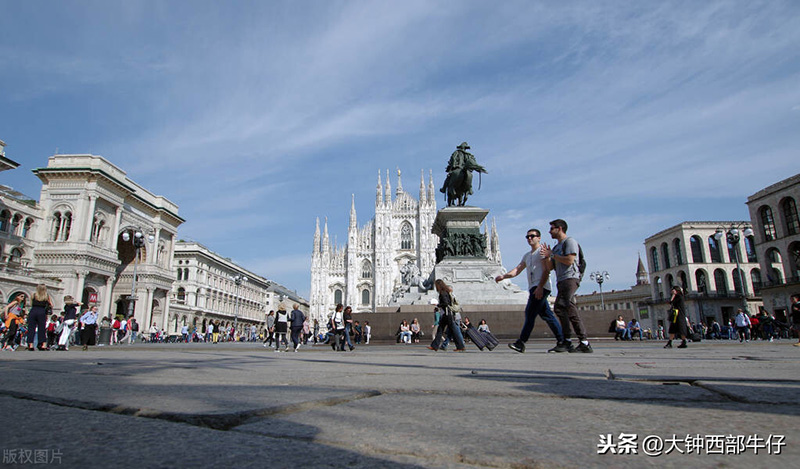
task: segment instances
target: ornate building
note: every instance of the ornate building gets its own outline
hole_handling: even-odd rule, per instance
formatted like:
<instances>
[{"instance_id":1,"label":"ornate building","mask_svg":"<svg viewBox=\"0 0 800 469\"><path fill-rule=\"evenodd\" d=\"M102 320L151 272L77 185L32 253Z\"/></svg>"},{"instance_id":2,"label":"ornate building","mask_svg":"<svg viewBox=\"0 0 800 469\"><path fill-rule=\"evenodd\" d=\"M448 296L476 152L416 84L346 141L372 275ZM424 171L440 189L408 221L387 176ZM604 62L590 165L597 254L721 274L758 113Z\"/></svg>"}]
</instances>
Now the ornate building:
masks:
<instances>
[{"instance_id":1,"label":"ornate building","mask_svg":"<svg viewBox=\"0 0 800 469\"><path fill-rule=\"evenodd\" d=\"M412 287L420 287L427 282L436 262L435 251L440 239L430 231L437 215L436 192L431 171L427 185L421 171L418 200L403 189L400 170L397 174L397 186L393 196L389 174L387 169L385 187L378 171L374 218L362 227L358 227L354 198L351 202L347 244L342 247L331 244L326 220L322 232L317 218L312 256L310 305L312 318L324 320L337 303L351 305L356 312L372 312L376 308L395 303ZM494 226L488 238L486 254L489 259L500 261L499 243Z\"/></svg>"},{"instance_id":2,"label":"ornate building","mask_svg":"<svg viewBox=\"0 0 800 469\"><path fill-rule=\"evenodd\" d=\"M173 263L176 281L173 286L173 302L168 332L177 334L183 325L188 325L191 332L195 327L198 332L205 332L209 321L219 321L221 326L226 328L235 324L240 332L246 332L250 326L256 325L259 333L263 333L266 313L270 310L277 310L280 302L284 302L288 309L295 303L299 304L301 310L308 312L308 303L299 296L285 287L245 269L232 261L196 242L180 240L176 243Z\"/></svg>"},{"instance_id":3,"label":"ornate building","mask_svg":"<svg viewBox=\"0 0 800 469\"><path fill-rule=\"evenodd\" d=\"M797 208L797 201L800 197L800 173L767 187L749 197L747 201L756 241L756 259L760 264L762 275L760 289L763 296L764 307L782 321L791 320L788 316L791 302L790 298L792 294L800 293L800 219Z\"/></svg>"}]
</instances>

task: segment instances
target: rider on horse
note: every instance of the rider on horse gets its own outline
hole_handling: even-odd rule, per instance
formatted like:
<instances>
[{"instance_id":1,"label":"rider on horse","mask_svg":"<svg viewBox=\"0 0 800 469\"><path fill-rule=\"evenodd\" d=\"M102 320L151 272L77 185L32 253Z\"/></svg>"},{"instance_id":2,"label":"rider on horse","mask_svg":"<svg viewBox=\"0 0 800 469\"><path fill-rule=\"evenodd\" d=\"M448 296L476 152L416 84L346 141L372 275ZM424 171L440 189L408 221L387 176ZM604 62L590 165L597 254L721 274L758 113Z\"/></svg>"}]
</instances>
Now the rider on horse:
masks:
<instances>
[{"instance_id":1,"label":"rider on horse","mask_svg":"<svg viewBox=\"0 0 800 469\"><path fill-rule=\"evenodd\" d=\"M468 196L473 194L472 185L472 171L477 171L480 173L486 173L486 169L477 163L474 155L466 151L470 148L467 142L462 142L452 154L448 163L446 170L448 174L439 192L446 193L448 206L454 205L457 200L459 206L463 206L466 201Z\"/></svg>"}]
</instances>

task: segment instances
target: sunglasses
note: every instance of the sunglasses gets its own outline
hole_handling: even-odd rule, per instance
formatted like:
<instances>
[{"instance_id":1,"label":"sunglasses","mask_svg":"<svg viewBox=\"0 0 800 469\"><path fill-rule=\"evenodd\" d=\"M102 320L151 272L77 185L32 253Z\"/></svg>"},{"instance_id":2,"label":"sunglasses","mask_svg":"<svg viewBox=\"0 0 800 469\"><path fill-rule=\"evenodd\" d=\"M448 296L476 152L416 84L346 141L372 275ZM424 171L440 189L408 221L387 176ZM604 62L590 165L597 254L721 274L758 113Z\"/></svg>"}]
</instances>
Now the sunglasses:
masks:
<instances>
[{"instance_id":1,"label":"sunglasses","mask_svg":"<svg viewBox=\"0 0 800 469\"><path fill-rule=\"evenodd\" d=\"M525 237L526 239L530 239L540 237L540 235L526 235Z\"/></svg>"}]
</instances>

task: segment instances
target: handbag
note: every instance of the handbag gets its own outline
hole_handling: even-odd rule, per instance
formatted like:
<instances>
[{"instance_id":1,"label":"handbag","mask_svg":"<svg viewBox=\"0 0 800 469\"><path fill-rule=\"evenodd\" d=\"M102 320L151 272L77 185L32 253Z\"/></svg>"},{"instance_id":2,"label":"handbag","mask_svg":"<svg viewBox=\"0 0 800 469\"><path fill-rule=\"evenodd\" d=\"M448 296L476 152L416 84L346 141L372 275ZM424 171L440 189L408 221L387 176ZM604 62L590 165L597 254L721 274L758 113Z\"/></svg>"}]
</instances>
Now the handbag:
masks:
<instances>
[{"instance_id":1,"label":"handbag","mask_svg":"<svg viewBox=\"0 0 800 469\"><path fill-rule=\"evenodd\" d=\"M451 294L452 303L450 306L450 310L454 313L460 313L461 311L461 307L458 302L455 296Z\"/></svg>"},{"instance_id":2,"label":"handbag","mask_svg":"<svg viewBox=\"0 0 800 469\"><path fill-rule=\"evenodd\" d=\"M677 308L673 308L671 312L672 312L671 317L671 321L669 322L676 323L677 323L677 319L678 317L679 311Z\"/></svg>"}]
</instances>

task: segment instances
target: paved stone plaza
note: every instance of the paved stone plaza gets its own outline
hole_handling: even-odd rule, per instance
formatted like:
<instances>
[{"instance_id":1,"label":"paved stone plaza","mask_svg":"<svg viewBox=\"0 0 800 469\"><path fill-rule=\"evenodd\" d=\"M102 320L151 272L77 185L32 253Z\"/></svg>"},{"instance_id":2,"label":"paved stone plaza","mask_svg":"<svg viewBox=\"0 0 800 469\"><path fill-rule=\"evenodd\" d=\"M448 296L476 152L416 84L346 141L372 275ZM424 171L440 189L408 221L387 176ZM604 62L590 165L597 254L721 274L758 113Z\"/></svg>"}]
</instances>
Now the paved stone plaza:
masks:
<instances>
[{"instance_id":1,"label":"paved stone plaza","mask_svg":"<svg viewBox=\"0 0 800 469\"><path fill-rule=\"evenodd\" d=\"M550 342L530 343L527 354L517 354L503 344L493 352L431 352L422 345L369 345L348 353L334 353L328 346L306 347L295 353L275 353L256 344L183 344L106 347L65 352L4 352L0 355L4 466L31 466L36 456L63 467L370 467L649 467L792 467L800 456L800 349L785 341L773 343L704 342L683 350L663 350L658 342L594 342L595 354L546 354ZM620 433L631 434L638 454L617 454L632 445L619 444ZM707 447L688 455L687 434ZM660 441L666 446L647 450L671 454L647 457L644 446ZM601 454L601 434L611 436L606 454Z\"/></svg>"}]
</instances>

